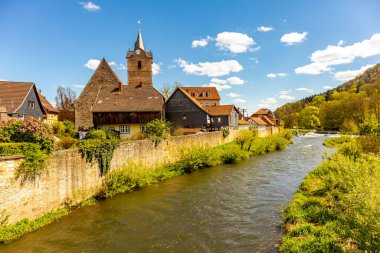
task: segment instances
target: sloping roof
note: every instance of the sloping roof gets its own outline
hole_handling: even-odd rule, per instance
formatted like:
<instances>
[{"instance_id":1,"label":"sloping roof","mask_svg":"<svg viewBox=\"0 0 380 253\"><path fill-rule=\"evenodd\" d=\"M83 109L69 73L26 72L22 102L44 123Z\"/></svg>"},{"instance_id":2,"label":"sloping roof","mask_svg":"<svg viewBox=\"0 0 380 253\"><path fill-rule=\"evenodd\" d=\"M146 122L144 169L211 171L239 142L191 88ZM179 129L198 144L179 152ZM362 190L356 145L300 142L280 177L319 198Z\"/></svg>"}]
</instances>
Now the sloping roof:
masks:
<instances>
[{"instance_id":1,"label":"sloping roof","mask_svg":"<svg viewBox=\"0 0 380 253\"><path fill-rule=\"evenodd\" d=\"M233 109L234 109L234 105L220 105L218 106L206 106L204 107L206 111L210 114L214 116L217 116L230 115Z\"/></svg>"},{"instance_id":2,"label":"sloping roof","mask_svg":"<svg viewBox=\"0 0 380 253\"><path fill-rule=\"evenodd\" d=\"M250 119L251 119L258 125L267 125L267 123L261 119L257 117L250 117Z\"/></svg>"},{"instance_id":3,"label":"sloping roof","mask_svg":"<svg viewBox=\"0 0 380 253\"><path fill-rule=\"evenodd\" d=\"M142 38L141 32L139 30L137 39L135 43L135 47L134 50L141 49L145 51L144 44Z\"/></svg>"},{"instance_id":4,"label":"sloping roof","mask_svg":"<svg viewBox=\"0 0 380 253\"><path fill-rule=\"evenodd\" d=\"M191 94L194 93L198 95L194 96L194 98L198 100L220 100L220 96L216 88L214 87L180 87L187 92L193 97ZM208 92L211 94L208 97L204 95L204 92Z\"/></svg>"},{"instance_id":5,"label":"sloping roof","mask_svg":"<svg viewBox=\"0 0 380 253\"><path fill-rule=\"evenodd\" d=\"M268 115L273 116L270 114L273 114L272 111L271 111L268 109L262 108L260 109L253 114L254 115Z\"/></svg>"},{"instance_id":6,"label":"sloping roof","mask_svg":"<svg viewBox=\"0 0 380 253\"><path fill-rule=\"evenodd\" d=\"M185 87L179 87L178 85L177 89L179 90L186 96L199 108L207 113L208 113L205 109L200 103L198 100L193 97L187 92L186 91L184 88ZM174 93L173 91L172 96ZM168 101L170 98L169 96Z\"/></svg>"},{"instance_id":7,"label":"sloping roof","mask_svg":"<svg viewBox=\"0 0 380 253\"><path fill-rule=\"evenodd\" d=\"M97 99L95 101L91 110L93 112L141 112L158 111L162 111L164 102L163 96L155 89L152 86L148 85L135 86L131 85L122 85L121 91L116 87L102 86L99 91Z\"/></svg>"},{"instance_id":8,"label":"sloping roof","mask_svg":"<svg viewBox=\"0 0 380 253\"><path fill-rule=\"evenodd\" d=\"M239 120L238 124L241 125L249 125L249 123L245 120Z\"/></svg>"},{"instance_id":9,"label":"sloping roof","mask_svg":"<svg viewBox=\"0 0 380 253\"><path fill-rule=\"evenodd\" d=\"M271 125L275 125L272 120L265 115L262 116L262 120L264 120L267 124Z\"/></svg>"},{"instance_id":10,"label":"sloping roof","mask_svg":"<svg viewBox=\"0 0 380 253\"><path fill-rule=\"evenodd\" d=\"M17 111L21 106L29 93L33 88L34 87L34 83L30 82L16 82L4 81L0 81L0 107L4 107L5 108L7 113L13 113Z\"/></svg>"},{"instance_id":11,"label":"sloping roof","mask_svg":"<svg viewBox=\"0 0 380 253\"><path fill-rule=\"evenodd\" d=\"M43 96L39 91L38 94L38 95L42 104L43 108L44 106L45 111L47 111L49 113L58 113L59 111L53 106L51 104L46 98L47 97Z\"/></svg>"}]
</instances>

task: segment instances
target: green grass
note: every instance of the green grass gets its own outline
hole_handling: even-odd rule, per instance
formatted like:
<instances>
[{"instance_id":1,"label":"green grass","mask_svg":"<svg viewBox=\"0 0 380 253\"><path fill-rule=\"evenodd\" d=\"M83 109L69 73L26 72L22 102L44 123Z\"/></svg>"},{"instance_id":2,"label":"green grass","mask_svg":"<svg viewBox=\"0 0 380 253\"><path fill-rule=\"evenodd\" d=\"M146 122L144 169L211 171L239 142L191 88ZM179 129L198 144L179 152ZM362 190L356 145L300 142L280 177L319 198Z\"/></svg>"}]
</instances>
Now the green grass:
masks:
<instances>
[{"instance_id":1,"label":"green grass","mask_svg":"<svg viewBox=\"0 0 380 253\"><path fill-rule=\"evenodd\" d=\"M355 139L348 143L341 144L340 149L309 174L302 183L290 204L283 213L283 224L284 234L280 248L281 252L378 252L380 248L380 158L372 154L367 154L362 152Z\"/></svg>"},{"instance_id":2,"label":"green grass","mask_svg":"<svg viewBox=\"0 0 380 253\"><path fill-rule=\"evenodd\" d=\"M338 137L331 137L327 139L323 142L323 145L330 148L338 147L343 144L351 141L352 138L349 136L343 136L345 135Z\"/></svg>"}]
</instances>

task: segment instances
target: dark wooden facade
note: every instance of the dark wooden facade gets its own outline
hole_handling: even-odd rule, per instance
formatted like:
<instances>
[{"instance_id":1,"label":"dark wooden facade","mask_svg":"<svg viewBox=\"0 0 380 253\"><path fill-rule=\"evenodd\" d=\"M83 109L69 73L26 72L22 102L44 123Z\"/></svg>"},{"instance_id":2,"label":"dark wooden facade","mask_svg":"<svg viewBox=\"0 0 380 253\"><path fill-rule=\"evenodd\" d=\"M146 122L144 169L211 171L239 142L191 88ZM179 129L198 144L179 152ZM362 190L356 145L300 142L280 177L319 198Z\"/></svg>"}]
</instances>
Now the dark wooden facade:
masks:
<instances>
[{"instance_id":1,"label":"dark wooden facade","mask_svg":"<svg viewBox=\"0 0 380 253\"><path fill-rule=\"evenodd\" d=\"M168 100L166 103L166 107L165 111L166 119L173 123L173 128L204 128L209 126L210 122L209 115L185 95L180 89L176 89L176 90Z\"/></svg>"},{"instance_id":2,"label":"dark wooden facade","mask_svg":"<svg viewBox=\"0 0 380 253\"><path fill-rule=\"evenodd\" d=\"M93 122L95 127L102 125L111 124L146 124L152 120L161 118L161 112L94 112L93 115Z\"/></svg>"}]
</instances>

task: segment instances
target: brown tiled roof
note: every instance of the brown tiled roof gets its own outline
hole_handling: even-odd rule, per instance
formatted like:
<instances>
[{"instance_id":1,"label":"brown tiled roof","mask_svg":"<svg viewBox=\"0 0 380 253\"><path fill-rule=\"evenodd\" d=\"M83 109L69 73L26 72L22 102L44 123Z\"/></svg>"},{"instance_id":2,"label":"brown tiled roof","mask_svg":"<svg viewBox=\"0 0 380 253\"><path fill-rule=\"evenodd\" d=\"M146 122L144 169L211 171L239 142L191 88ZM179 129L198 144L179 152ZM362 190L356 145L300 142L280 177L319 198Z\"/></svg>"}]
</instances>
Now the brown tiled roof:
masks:
<instances>
[{"instance_id":1,"label":"brown tiled roof","mask_svg":"<svg viewBox=\"0 0 380 253\"><path fill-rule=\"evenodd\" d=\"M123 85L120 92L118 87L102 86L98 92L98 96L93 105L91 109L92 112L141 112L158 111L162 111L164 103L163 96L153 87L149 85L133 86L135 85Z\"/></svg>"},{"instance_id":2,"label":"brown tiled roof","mask_svg":"<svg viewBox=\"0 0 380 253\"><path fill-rule=\"evenodd\" d=\"M239 120L238 124L241 125L249 125L249 123L245 120Z\"/></svg>"},{"instance_id":3,"label":"brown tiled roof","mask_svg":"<svg viewBox=\"0 0 380 253\"><path fill-rule=\"evenodd\" d=\"M264 120L267 124L271 125L275 125L271 119L270 119L265 115L263 115L262 120Z\"/></svg>"},{"instance_id":4,"label":"brown tiled roof","mask_svg":"<svg viewBox=\"0 0 380 253\"><path fill-rule=\"evenodd\" d=\"M49 113L54 113L52 114L58 113L58 110L53 106L52 105L46 98L47 97L43 96L39 91L38 95L42 104L43 108L44 106L45 111L47 111Z\"/></svg>"},{"instance_id":5,"label":"brown tiled roof","mask_svg":"<svg viewBox=\"0 0 380 253\"><path fill-rule=\"evenodd\" d=\"M230 115L233 109L234 109L234 105L221 105L217 106L206 106L204 107L207 112L211 115L216 116Z\"/></svg>"},{"instance_id":6,"label":"brown tiled roof","mask_svg":"<svg viewBox=\"0 0 380 253\"><path fill-rule=\"evenodd\" d=\"M208 113L205 109L200 103L198 100L193 97L187 92L185 92L187 91L182 88L184 87L177 87L177 89L181 90L183 94L184 94L196 105L202 110L206 112L207 113ZM175 92L171 93L174 94L174 93Z\"/></svg>"},{"instance_id":7,"label":"brown tiled roof","mask_svg":"<svg viewBox=\"0 0 380 253\"><path fill-rule=\"evenodd\" d=\"M271 111L268 109L262 108L260 109L253 114L254 115L270 115Z\"/></svg>"},{"instance_id":8,"label":"brown tiled roof","mask_svg":"<svg viewBox=\"0 0 380 253\"><path fill-rule=\"evenodd\" d=\"M16 82L4 81L0 81L0 107L5 107L7 113L13 113L17 111L23 103L26 97L29 93L32 88L33 90L34 83L30 82Z\"/></svg>"},{"instance_id":9,"label":"brown tiled roof","mask_svg":"<svg viewBox=\"0 0 380 253\"><path fill-rule=\"evenodd\" d=\"M267 125L267 123L261 119L257 117L250 117L250 119L252 119L256 124L261 125Z\"/></svg>"},{"instance_id":10,"label":"brown tiled roof","mask_svg":"<svg viewBox=\"0 0 380 253\"><path fill-rule=\"evenodd\" d=\"M198 95L193 97L196 99L199 100L220 100L220 97L218 92L216 88L214 87L180 87L191 95L191 93L195 93ZM210 96L208 97L203 94L205 92L210 92Z\"/></svg>"}]
</instances>

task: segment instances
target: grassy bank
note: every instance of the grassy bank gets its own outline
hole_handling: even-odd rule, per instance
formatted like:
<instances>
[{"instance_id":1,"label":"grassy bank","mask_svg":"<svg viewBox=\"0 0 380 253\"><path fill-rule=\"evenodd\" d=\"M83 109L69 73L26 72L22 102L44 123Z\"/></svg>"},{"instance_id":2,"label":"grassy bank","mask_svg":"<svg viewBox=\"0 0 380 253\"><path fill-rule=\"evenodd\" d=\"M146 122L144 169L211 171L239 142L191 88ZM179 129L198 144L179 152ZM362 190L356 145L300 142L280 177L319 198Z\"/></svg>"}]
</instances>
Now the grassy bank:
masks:
<instances>
[{"instance_id":1,"label":"grassy bank","mask_svg":"<svg viewBox=\"0 0 380 253\"><path fill-rule=\"evenodd\" d=\"M345 143L339 143L340 147L337 152L325 159L323 163L310 173L302 183L298 191L293 198L292 202L285 210L283 214L283 228L285 233L280 248L281 252L378 252L380 248L380 164L379 152L380 146L376 145L380 138L374 135L345 140Z\"/></svg>"},{"instance_id":2,"label":"grassy bank","mask_svg":"<svg viewBox=\"0 0 380 253\"><path fill-rule=\"evenodd\" d=\"M114 171L108 171L105 175L105 181L104 186L97 197L111 197L117 194L136 190L145 186L159 182L169 178L191 172L202 168L216 166L215 165L236 163L252 155L261 155L271 151L280 150L284 148L291 143L291 134L286 131L281 134L262 138L254 137L253 132L244 129L235 141L215 147L205 146L194 146L182 149L178 153L178 162L163 165L158 167L151 167L136 163L131 162L119 169ZM1 223L2 218L0 213L0 243L5 244L39 228L53 222L68 213L70 209L68 206L53 212L50 212L41 217L34 220L26 219L7 227L5 222Z\"/></svg>"}]
</instances>

